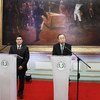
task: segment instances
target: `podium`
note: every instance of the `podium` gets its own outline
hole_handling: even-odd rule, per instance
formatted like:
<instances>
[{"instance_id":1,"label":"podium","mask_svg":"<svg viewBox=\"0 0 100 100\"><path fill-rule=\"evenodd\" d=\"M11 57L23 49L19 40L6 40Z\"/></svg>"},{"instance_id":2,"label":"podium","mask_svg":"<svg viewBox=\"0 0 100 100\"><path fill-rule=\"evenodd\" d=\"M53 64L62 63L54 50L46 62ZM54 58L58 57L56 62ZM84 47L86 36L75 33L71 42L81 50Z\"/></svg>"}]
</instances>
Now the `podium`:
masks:
<instances>
[{"instance_id":1,"label":"podium","mask_svg":"<svg viewBox=\"0 0 100 100\"><path fill-rule=\"evenodd\" d=\"M17 87L16 83L17 79L16 81L16 55L8 54L0 54L0 100L17 100L16 85Z\"/></svg>"},{"instance_id":2,"label":"podium","mask_svg":"<svg viewBox=\"0 0 100 100\"><path fill-rule=\"evenodd\" d=\"M52 56L51 59L53 67L53 79L54 93L54 100L68 100L68 96L69 82L69 76L71 65L71 56Z\"/></svg>"}]
</instances>

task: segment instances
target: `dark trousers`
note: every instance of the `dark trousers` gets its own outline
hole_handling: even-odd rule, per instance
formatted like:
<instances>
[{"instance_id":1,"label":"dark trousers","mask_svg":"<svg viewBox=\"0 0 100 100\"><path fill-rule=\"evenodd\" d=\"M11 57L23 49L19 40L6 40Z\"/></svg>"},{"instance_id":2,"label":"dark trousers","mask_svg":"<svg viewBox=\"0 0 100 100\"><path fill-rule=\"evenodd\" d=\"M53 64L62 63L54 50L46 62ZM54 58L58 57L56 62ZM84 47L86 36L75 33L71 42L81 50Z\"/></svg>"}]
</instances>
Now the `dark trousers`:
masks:
<instances>
[{"instance_id":1,"label":"dark trousers","mask_svg":"<svg viewBox=\"0 0 100 100\"><path fill-rule=\"evenodd\" d=\"M24 88L24 84L25 74L26 71L22 70L18 70L17 73L17 85L18 83L19 82L18 94L21 95L23 95ZM19 81L18 80L19 78Z\"/></svg>"}]
</instances>

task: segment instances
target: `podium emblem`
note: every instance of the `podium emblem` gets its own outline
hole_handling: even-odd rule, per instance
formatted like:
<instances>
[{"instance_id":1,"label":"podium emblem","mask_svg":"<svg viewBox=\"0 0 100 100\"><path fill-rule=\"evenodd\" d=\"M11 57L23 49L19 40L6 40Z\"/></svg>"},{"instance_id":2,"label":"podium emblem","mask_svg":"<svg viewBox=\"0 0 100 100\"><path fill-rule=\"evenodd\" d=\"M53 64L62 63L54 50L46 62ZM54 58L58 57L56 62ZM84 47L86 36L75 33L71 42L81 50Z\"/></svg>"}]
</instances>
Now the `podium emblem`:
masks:
<instances>
[{"instance_id":1,"label":"podium emblem","mask_svg":"<svg viewBox=\"0 0 100 100\"><path fill-rule=\"evenodd\" d=\"M5 68L8 67L8 61L6 60L2 60L1 62L1 66Z\"/></svg>"},{"instance_id":2,"label":"podium emblem","mask_svg":"<svg viewBox=\"0 0 100 100\"><path fill-rule=\"evenodd\" d=\"M62 70L64 70L66 66L64 62L60 61L59 63L58 61L57 68L57 69Z\"/></svg>"}]
</instances>

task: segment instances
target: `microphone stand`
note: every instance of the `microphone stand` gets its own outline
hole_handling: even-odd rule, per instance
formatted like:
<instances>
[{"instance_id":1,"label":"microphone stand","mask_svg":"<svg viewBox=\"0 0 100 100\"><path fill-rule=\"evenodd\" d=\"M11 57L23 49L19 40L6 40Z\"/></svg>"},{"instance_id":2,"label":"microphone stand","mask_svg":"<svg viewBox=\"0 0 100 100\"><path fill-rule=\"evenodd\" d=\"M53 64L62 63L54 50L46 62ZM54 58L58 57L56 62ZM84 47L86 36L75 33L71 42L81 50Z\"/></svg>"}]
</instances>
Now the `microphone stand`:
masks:
<instances>
[{"instance_id":1,"label":"microphone stand","mask_svg":"<svg viewBox=\"0 0 100 100\"><path fill-rule=\"evenodd\" d=\"M10 45L9 44L9 43L2 48L0 50L0 53L4 53L2 52L1 51L3 50Z\"/></svg>"},{"instance_id":2,"label":"microphone stand","mask_svg":"<svg viewBox=\"0 0 100 100\"><path fill-rule=\"evenodd\" d=\"M66 46L64 47L74 55L77 57L77 63L78 61L77 66L77 93L76 100L80 99L78 98L79 96L79 80L80 76L79 69L79 61L81 61L86 65L87 65L88 68L91 68L88 64L79 57L67 47Z\"/></svg>"}]
</instances>

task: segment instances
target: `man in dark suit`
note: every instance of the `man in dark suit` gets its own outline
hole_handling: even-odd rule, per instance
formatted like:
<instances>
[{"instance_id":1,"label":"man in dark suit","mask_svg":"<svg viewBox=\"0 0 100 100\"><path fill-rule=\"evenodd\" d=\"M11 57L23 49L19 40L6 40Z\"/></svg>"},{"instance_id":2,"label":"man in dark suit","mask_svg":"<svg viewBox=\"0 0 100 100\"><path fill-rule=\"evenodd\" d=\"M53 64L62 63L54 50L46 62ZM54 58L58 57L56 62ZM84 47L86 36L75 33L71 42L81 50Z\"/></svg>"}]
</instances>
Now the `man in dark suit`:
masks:
<instances>
[{"instance_id":1,"label":"man in dark suit","mask_svg":"<svg viewBox=\"0 0 100 100\"><path fill-rule=\"evenodd\" d=\"M27 46L23 44L23 42L22 35L21 37L20 35L16 37L16 45L12 45L10 48L10 49L9 53L12 54L17 54L17 80L19 77L19 84L18 95L20 98L21 100L23 98L24 84L25 73L27 69L27 63L29 59L29 51Z\"/></svg>"},{"instance_id":2,"label":"man in dark suit","mask_svg":"<svg viewBox=\"0 0 100 100\"><path fill-rule=\"evenodd\" d=\"M66 43L65 40L66 42L66 38L64 34L59 34L57 38L58 39L58 43L54 44L53 47L52 55L72 55L71 51L70 53L71 49L71 45ZM69 49L69 50L68 51L68 49Z\"/></svg>"}]
</instances>

